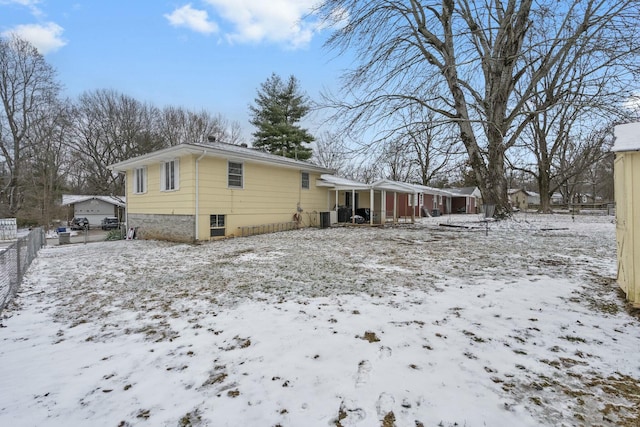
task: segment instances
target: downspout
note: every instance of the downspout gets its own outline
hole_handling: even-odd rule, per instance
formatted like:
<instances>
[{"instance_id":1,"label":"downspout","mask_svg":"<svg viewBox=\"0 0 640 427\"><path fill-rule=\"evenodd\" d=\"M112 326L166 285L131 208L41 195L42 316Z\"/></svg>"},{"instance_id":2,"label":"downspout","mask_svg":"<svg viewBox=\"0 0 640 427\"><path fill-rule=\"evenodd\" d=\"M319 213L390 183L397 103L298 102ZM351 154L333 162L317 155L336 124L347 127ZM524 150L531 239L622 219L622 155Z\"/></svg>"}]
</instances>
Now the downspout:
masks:
<instances>
[{"instance_id":1,"label":"downspout","mask_svg":"<svg viewBox=\"0 0 640 427\"><path fill-rule=\"evenodd\" d=\"M128 222L129 210L126 202L129 198L128 189L127 172L125 171L123 172L118 172L124 174L125 199L125 216L124 220L125 224L125 237L127 233L127 232L129 228L129 220Z\"/></svg>"},{"instance_id":2,"label":"downspout","mask_svg":"<svg viewBox=\"0 0 640 427\"><path fill-rule=\"evenodd\" d=\"M199 162L205 155L207 151L203 150L202 154L196 159L195 164L195 240L199 240L199 181Z\"/></svg>"}]
</instances>

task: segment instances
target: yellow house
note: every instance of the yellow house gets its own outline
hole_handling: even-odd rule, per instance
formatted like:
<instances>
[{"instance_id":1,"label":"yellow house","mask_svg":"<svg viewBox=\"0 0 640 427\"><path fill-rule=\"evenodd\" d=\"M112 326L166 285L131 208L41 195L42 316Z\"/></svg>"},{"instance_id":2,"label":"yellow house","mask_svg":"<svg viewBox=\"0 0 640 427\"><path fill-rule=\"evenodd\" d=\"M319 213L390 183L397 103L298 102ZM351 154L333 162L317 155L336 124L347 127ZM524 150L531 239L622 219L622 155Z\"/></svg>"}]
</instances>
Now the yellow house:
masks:
<instances>
[{"instance_id":1,"label":"yellow house","mask_svg":"<svg viewBox=\"0 0 640 427\"><path fill-rule=\"evenodd\" d=\"M126 174L127 227L135 229L140 238L157 238L179 241L202 241L214 238L237 236L314 225L321 220L320 212L330 211L329 188L315 185L321 175L333 172L325 168L241 146L219 143L207 145L182 144L120 162L109 166L111 170Z\"/></svg>"},{"instance_id":2,"label":"yellow house","mask_svg":"<svg viewBox=\"0 0 640 427\"><path fill-rule=\"evenodd\" d=\"M528 209L528 195L525 189L508 189L508 197L512 207L517 209L524 210Z\"/></svg>"},{"instance_id":3,"label":"yellow house","mask_svg":"<svg viewBox=\"0 0 640 427\"><path fill-rule=\"evenodd\" d=\"M615 126L615 142L612 149L615 153L614 172L614 178L616 209L616 228L618 271L618 283L633 306L640 308L640 263L637 262L640 257L640 122Z\"/></svg>"}]
</instances>

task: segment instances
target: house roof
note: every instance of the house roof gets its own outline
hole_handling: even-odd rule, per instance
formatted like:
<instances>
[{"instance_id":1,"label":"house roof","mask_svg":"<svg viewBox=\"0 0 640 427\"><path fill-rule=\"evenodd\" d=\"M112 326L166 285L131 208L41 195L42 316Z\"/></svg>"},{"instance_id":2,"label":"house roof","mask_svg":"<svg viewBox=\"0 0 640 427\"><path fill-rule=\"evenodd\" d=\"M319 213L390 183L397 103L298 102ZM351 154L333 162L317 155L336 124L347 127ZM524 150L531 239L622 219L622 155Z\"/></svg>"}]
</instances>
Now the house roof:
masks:
<instances>
[{"instance_id":1,"label":"house roof","mask_svg":"<svg viewBox=\"0 0 640 427\"><path fill-rule=\"evenodd\" d=\"M626 151L640 151L640 122L632 123L615 126L615 141L611 151L617 152Z\"/></svg>"},{"instance_id":2,"label":"house roof","mask_svg":"<svg viewBox=\"0 0 640 427\"><path fill-rule=\"evenodd\" d=\"M108 166L108 168L114 171L120 172L162 161L168 161L182 156L191 155L198 155L214 157L222 157L230 160L245 161L275 165L288 168L324 173L330 173L334 171L306 162L275 155L255 149L236 145L221 143L211 143L206 145L202 144L181 144L163 149L126 160Z\"/></svg>"},{"instance_id":3,"label":"house roof","mask_svg":"<svg viewBox=\"0 0 640 427\"><path fill-rule=\"evenodd\" d=\"M481 197L481 193L477 187L463 187L459 188L448 188L442 189L447 192L452 193L453 196L469 196L478 198Z\"/></svg>"},{"instance_id":4,"label":"house roof","mask_svg":"<svg viewBox=\"0 0 640 427\"><path fill-rule=\"evenodd\" d=\"M107 196L101 195L62 195L62 205L64 206L71 205L94 199L100 200L120 207L125 207L126 201L125 196L115 196L111 195Z\"/></svg>"},{"instance_id":5,"label":"house roof","mask_svg":"<svg viewBox=\"0 0 640 427\"><path fill-rule=\"evenodd\" d=\"M316 181L316 185L322 187L328 187L333 188L339 190L367 190L372 188L370 184L363 183L344 178L329 174L323 174L320 179Z\"/></svg>"},{"instance_id":6,"label":"house roof","mask_svg":"<svg viewBox=\"0 0 640 427\"><path fill-rule=\"evenodd\" d=\"M370 184L363 183L348 179L329 174L323 174L320 179L316 182L316 185L345 191L350 190L381 190L400 193L413 194L417 194L421 193L453 197L466 196L479 197L479 192L476 187L472 187L460 189L440 189L417 184L413 184L386 179L382 179Z\"/></svg>"}]
</instances>

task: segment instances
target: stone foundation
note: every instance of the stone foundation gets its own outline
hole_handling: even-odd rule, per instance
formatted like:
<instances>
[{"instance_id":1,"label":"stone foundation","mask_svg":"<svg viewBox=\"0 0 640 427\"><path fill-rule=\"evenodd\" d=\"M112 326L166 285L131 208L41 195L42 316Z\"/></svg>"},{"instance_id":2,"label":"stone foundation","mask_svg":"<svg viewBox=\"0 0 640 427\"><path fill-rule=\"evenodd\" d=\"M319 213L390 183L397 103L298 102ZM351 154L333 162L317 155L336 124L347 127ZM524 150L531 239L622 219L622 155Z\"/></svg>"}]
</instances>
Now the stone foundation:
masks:
<instances>
[{"instance_id":1,"label":"stone foundation","mask_svg":"<svg viewBox=\"0 0 640 427\"><path fill-rule=\"evenodd\" d=\"M127 226L136 228L136 238L161 240L181 242L191 242L195 241L195 216L191 215L174 215L152 214L130 214L128 216L128 222Z\"/></svg>"}]
</instances>

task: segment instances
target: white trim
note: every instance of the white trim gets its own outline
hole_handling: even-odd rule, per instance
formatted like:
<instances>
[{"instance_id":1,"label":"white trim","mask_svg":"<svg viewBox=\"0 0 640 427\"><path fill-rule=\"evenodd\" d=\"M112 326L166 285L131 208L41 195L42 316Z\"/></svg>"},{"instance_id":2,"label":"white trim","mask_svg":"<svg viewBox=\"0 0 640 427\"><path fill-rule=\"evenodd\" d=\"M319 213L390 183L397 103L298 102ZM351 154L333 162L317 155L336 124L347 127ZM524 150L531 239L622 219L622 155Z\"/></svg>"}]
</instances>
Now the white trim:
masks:
<instances>
[{"instance_id":1,"label":"white trim","mask_svg":"<svg viewBox=\"0 0 640 427\"><path fill-rule=\"evenodd\" d=\"M135 194L146 194L148 187L148 181L147 166L142 166L134 169L133 192ZM140 190L138 185L140 180L139 177L141 171L142 176L141 181L142 179L142 187Z\"/></svg>"},{"instance_id":2,"label":"white trim","mask_svg":"<svg viewBox=\"0 0 640 427\"><path fill-rule=\"evenodd\" d=\"M179 190L179 158L174 159L161 162L160 185L160 191L165 192L175 191ZM171 188L167 188L167 177L166 175L167 165L173 163L173 167L171 184L172 184Z\"/></svg>"},{"instance_id":3,"label":"white trim","mask_svg":"<svg viewBox=\"0 0 640 427\"><path fill-rule=\"evenodd\" d=\"M245 171L243 162L237 161L228 160L227 163L227 187L230 189L244 189L244 173ZM240 186L232 185L234 186L231 185L229 181L230 171L230 164L232 163L237 164L241 166L241 174L234 174L234 176L240 176L241 180L241 182Z\"/></svg>"}]
</instances>

